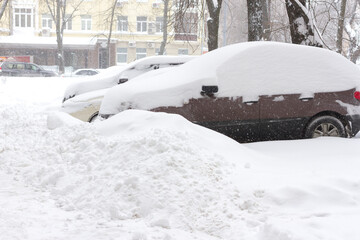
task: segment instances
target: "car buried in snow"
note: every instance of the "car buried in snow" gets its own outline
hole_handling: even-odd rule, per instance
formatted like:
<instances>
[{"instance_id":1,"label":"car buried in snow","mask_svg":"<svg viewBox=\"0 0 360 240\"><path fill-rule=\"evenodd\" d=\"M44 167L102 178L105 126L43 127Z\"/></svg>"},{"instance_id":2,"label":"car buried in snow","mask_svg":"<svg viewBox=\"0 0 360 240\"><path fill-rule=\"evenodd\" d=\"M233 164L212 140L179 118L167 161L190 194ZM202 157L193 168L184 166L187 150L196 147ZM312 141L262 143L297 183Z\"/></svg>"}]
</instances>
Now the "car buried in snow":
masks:
<instances>
[{"instance_id":1,"label":"car buried in snow","mask_svg":"<svg viewBox=\"0 0 360 240\"><path fill-rule=\"evenodd\" d=\"M64 95L64 98L61 110L85 122L93 122L97 117L101 102L105 93L112 87L126 82L144 74L144 78L149 78L150 76L159 74L169 70L195 58L194 56L151 56L153 57L148 57L137 60L123 67L116 66L105 70L97 75L91 77L89 81L80 82L70 86L66 91Z\"/></svg>"},{"instance_id":2,"label":"car buried in snow","mask_svg":"<svg viewBox=\"0 0 360 240\"><path fill-rule=\"evenodd\" d=\"M320 48L281 43L267 42L250 42L227 46L210 52L167 73L148 79L141 79L123 86L117 86L111 89L105 94L100 110L101 120L128 109L138 109L179 114L193 122L217 131L241 142L247 142L263 140L295 139L325 136L352 137L360 130L360 101L359 82L360 70L355 65L337 53Z\"/></svg>"}]
</instances>

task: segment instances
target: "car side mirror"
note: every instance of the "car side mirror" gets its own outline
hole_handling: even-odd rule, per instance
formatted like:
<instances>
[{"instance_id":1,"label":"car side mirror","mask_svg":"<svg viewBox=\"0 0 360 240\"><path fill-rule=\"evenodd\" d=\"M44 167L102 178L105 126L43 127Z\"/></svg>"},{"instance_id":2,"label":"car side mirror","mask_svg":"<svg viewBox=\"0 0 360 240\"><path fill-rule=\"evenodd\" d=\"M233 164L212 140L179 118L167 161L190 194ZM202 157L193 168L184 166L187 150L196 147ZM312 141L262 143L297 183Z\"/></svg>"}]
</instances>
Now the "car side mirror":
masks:
<instances>
[{"instance_id":1,"label":"car side mirror","mask_svg":"<svg viewBox=\"0 0 360 240\"><path fill-rule=\"evenodd\" d=\"M120 84L124 83L128 81L128 78L120 78L118 84Z\"/></svg>"},{"instance_id":2,"label":"car side mirror","mask_svg":"<svg viewBox=\"0 0 360 240\"><path fill-rule=\"evenodd\" d=\"M201 95L204 96L204 95L212 97L213 95L214 97L214 94L218 92L218 86L214 85L209 85L211 86L202 86L202 88Z\"/></svg>"}]
</instances>

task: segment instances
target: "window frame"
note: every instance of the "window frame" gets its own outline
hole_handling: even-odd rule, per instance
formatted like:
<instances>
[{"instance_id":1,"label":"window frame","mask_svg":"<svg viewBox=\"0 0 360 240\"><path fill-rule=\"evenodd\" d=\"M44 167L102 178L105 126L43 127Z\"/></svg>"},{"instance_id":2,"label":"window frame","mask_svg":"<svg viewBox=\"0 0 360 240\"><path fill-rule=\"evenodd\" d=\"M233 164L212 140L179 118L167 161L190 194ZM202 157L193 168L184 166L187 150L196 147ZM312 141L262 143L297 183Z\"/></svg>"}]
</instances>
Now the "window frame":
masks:
<instances>
[{"instance_id":1,"label":"window frame","mask_svg":"<svg viewBox=\"0 0 360 240\"><path fill-rule=\"evenodd\" d=\"M92 20L91 15L82 15L81 18L81 30L84 31L91 31L92 27Z\"/></svg>"},{"instance_id":2,"label":"window frame","mask_svg":"<svg viewBox=\"0 0 360 240\"><path fill-rule=\"evenodd\" d=\"M118 23L117 30L120 32L127 32L129 31L129 27L128 16L118 16L118 18L117 25ZM122 18L124 19L121 19Z\"/></svg>"},{"instance_id":3,"label":"window frame","mask_svg":"<svg viewBox=\"0 0 360 240\"><path fill-rule=\"evenodd\" d=\"M163 23L164 19L164 17L156 17L155 27L156 31L156 33L163 33L164 29Z\"/></svg>"},{"instance_id":4,"label":"window frame","mask_svg":"<svg viewBox=\"0 0 360 240\"><path fill-rule=\"evenodd\" d=\"M17 6L13 7L13 24L14 28L34 28L34 24L35 12L33 7L15 7Z\"/></svg>"},{"instance_id":5,"label":"window frame","mask_svg":"<svg viewBox=\"0 0 360 240\"><path fill-rule=\"evenodd\" d=\"M137 16L137 32L142 33L143 33L147 32L147 28L148 22L147 23L148 17L146 16ZM142 20L139 18L142 18L146 20Z\"/></svg>"},{"instance_id":6,"label":"window frame","mask_svg":"<svg viewBox=\"0 0 360 240\"><path fill-rule=\"evenodd\" d=\"M145 48L136 48L136 58L137 60L143 58L147 56L147 49Z\"/></svg>"},{"instance_id":7,"label":"window frame","mask_svg":"<svg viewBox=\"0 0 360 240\"><path fill-rule=\"evenodd\" d=\"M116 53L116 57L117 63L127 63L128 52L128 48L124 47L118 47ZM125 61L120 61L118 60L122 57L120 56L125 56ZM126 50L123 52L121 52L121 50Z\"/></svg>"},{"instance_id":8,"label":"window frame","mask_svg":"<svg viewBox=\"0 0 360 240\"><path fill-rule=\"evenodd\" d=\"M52 29L52 24L53 20L50 14L42 14L42 28L48 28Z\"/></svg>"},{"instance_id":9,"label":"window frame","mask_svg":"<svg viewBox=\"0 0 360 240\"><path fill-rule=\"evenodd\" d=\"M66 21L65 25L64 30L72 30L72 18L70 14L66 14L65 17L65 23Z\"/></svg>"}]
</instances>

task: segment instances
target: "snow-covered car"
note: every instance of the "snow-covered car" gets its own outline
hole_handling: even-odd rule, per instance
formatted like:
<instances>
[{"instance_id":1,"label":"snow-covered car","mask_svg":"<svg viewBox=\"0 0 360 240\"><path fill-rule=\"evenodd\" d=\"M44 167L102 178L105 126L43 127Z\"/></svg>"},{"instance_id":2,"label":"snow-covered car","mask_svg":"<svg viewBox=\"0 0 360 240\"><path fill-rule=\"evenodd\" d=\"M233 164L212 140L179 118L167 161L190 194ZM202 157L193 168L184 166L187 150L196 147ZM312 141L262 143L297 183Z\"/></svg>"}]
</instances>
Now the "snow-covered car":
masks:
<instances>
[{"instance_id":1,"label":"snow-covered car","mask_svg":"<svg viewBox=\"0 0 360 240\"><path fill-rule=\"evenodd\" d=\"M102 100L104 95L110 88L105 88L80 94L63 102L62 107L62 111L68 113L74 117L86 122L93 122L96 118L98 114ZM181 57L182 61L180 62L176 62L176 65L173 60L171 64L167 63L163 63L156 67L136 68L136 67L129 69L124 73L131 76L131 81L137 81L137 79L146 79L151 78L154 76L162 74L169 71L174 68L194 58L192 57ZM127 78L121 76L120 80L122 84L127 81ZM147 70L141 75L141 69ZM166 58L160 57L161 61L162 61ZM131 72L136 71L136 74ZM149 70L156 70L157 71L151 71ZM175 59L172 56L171 59Z\"/></svg>"},{"instance_id":2,"label":"snow-covered car","mask_svg":"<svg viewBox=\"0 0 360 240\"><path fill-rule=\"evenodd\" d=\"M167 67L176 66L184 63L196 57L193 56L152 56L137 60L124 66L116 66L110 67L96 75L87 77L89 78L86 81L78 82L69 86L65 91L64 95L63 102L70 98L74 97L80 94L92 91L109 88L125 82L139 75L152 70Z\"/></svg>"},{"instance_id":3,"label":"snow-covered car","mask_svg":"<svg viewBox=\"0 0 360 240\"><path fill-rule=\"evenodd\" d=\"M242 142L261 140L310 138L320 136L353 136L360 130L360 93L357 88L360 84L359 80L360 70L352 63L339 54L320 48L272 42L252 42L237 44L217 49L179 67L173 71L145 80L131 82L121 87L114 87L105 94L99 114L103 120L126 109L138 109L180 114L191 121L217 131Z\"/></svg>"},{"instance_id":4,"label":"snow-covered car","mask_svg":"<svg viewBox=\"0 0 360 240\"><path fill-rule=\"evenodd\" d=\"M75 71L68 74L64 74L60 76L64 77L80 77L91 76L99 74L99 70L93 69L79 69L75 70Z\"/></svg>"}]
</instances>

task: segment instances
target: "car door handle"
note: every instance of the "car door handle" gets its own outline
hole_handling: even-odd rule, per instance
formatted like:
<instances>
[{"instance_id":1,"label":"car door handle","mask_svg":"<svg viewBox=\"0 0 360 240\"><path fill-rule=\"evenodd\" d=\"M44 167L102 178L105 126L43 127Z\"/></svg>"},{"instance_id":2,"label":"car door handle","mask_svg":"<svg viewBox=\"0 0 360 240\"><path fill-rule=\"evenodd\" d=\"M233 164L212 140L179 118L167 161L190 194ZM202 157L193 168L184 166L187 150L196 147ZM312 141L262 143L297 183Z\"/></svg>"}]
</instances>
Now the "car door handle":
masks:
<instances>
[{"instance_id":1,"label":"car door handle","mask_svg":"<svg viewBox=\"0 0 360 240\"><path fill-rule=\"evenodd\" d=\"M251 105L259 102L257 101L247 101L243 103L246 103L244 104Z\"/></svg>"},{"instance_id":2,"label":"car door handle","mask_svg":"<svg viewBox=\"0 0 360 240\"><path fill-rule=\"evenodd\" d=\"M302 101L308 101L313 100L313 97L304 97L302 98L298 98Z\"/></svg>"}]
</instances>

